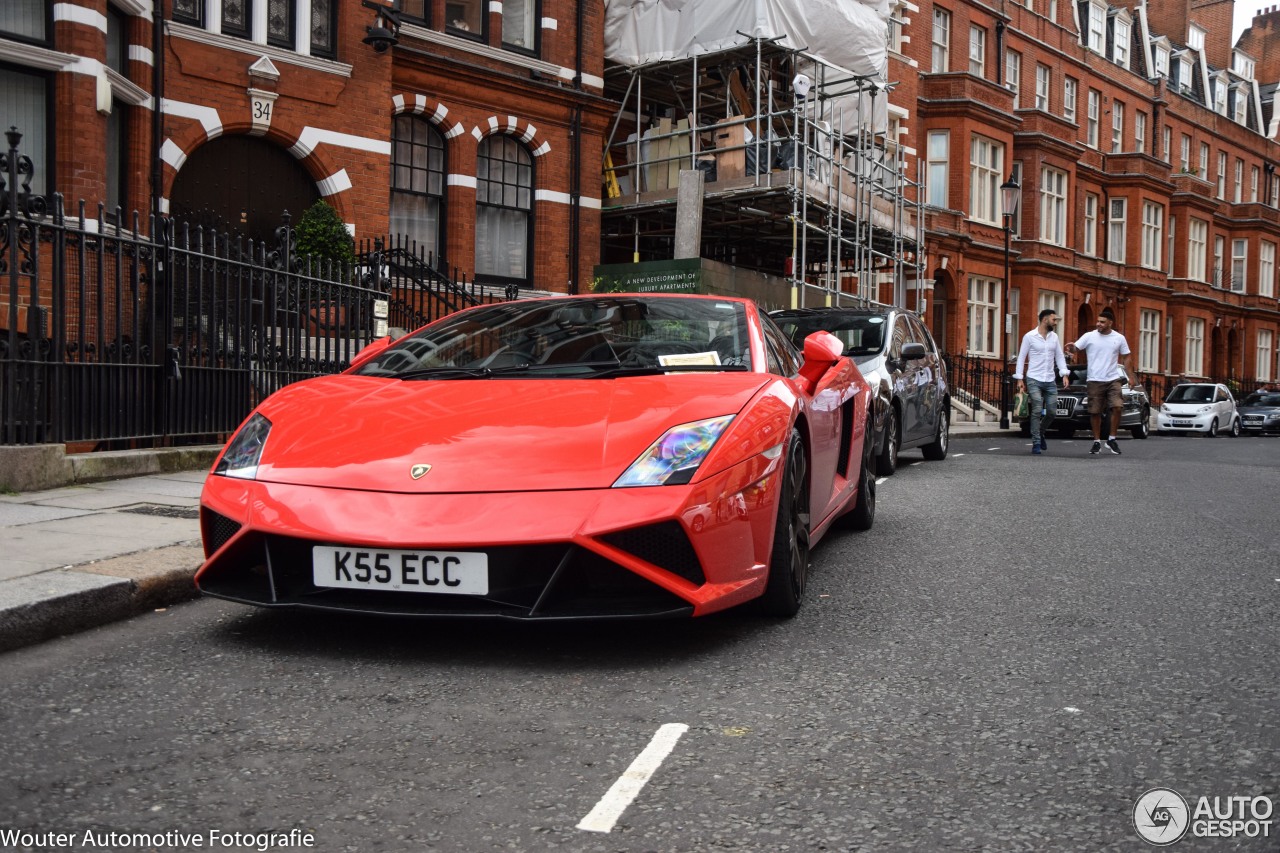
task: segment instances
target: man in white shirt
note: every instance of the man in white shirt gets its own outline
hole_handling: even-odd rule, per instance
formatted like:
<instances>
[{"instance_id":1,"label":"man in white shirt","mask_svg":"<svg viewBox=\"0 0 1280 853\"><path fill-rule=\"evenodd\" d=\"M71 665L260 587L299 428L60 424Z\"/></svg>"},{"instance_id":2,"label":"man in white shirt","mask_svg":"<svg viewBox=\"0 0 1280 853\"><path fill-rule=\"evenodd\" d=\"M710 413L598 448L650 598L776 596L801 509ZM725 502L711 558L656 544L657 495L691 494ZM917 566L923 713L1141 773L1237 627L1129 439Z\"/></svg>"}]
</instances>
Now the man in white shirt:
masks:
<instances>
[{"instance_id":1,"label":"man in white shirt","mask_svg":"<svg viewBox=\"0 0 1280 853\"><path fill-rule=\"evenodd\" d=\"M1055 367L1065 389L1069 382L1069 374L1061 343L1055 332L1059 319L1055 311L1045 308L1039 314L1037 327L1026 333L1022 339L1013 376L1019 383L1020 390L1029 395L1030 428L1032 439L1032 454L1039 455L1048 448L1044 436L1056 413L1057 386Z\"/></svg>"},{"instance_id":2,"label":"man in white shirt","mask_svg":"<svg viewBox=\"0 0 1280 853\"><path fill-rule=\"evenodd\" d=\"M1094 441L1090 453L1096 455L1102 448L1101 421L1104 408L1110 409L1110 434L1105 443L1110 452L1117 455L1121 453L1116 437L1123 405L1122 386L1128 371L1127 357L1131 351L1124 336L1113 330L1115 318L1110 308L1104 308L1099 314L1096 330L1087 333L1074 343L1074 350L1085 353L1087 360L1087 372L1088 404Z\"/></svg>"}]
</instances>

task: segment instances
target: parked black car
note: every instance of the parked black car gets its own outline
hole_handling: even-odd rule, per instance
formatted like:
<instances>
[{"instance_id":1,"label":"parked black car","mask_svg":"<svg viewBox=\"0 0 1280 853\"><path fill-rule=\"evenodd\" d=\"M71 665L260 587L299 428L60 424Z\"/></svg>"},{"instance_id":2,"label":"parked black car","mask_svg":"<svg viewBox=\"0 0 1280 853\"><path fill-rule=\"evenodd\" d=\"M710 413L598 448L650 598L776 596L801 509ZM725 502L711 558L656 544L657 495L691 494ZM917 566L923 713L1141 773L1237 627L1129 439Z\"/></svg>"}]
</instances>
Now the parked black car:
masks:
<instances>
[{"instance_id":1,"label":"parked black car","mask_svg":"<svg viewBox=\"0 0 1280 853\"><path fill-rule=\"evenodd\" d=\"M890 476L897 468L899 450L920 447L926 460L941 460L946 457L949 441L950 397L945 365L930 332L916 315L903 309L886 307L877 309L819 308L774 311L770 316L788 337L800 347L807 335L823 329L839 337L845 345L844 354L850 356L877 393L876 422L877 473Z\"/></svg>"},{"instance_id":2,"label":"parked black car","mask_svg":"<svg viewBox=\"0 0 1280 853\"><path fill-rule=\"evenodd\" d=\"M1092 431L1088 410L1086 378L1087 368L1083 365L1070 365L1070 386L1058 391L1056 415L1050 429L1060 438L1071 438L1077 430ZM1142 385L1131 386L1126 374L1122 391L1123 399L1120 428L1129 430L1133 438L1144 439L1148 437L1151 407L1149 398ZM1111 434L1109 413L1104 411L1103 420L1104 436ZM1022 435L1030 436L1030 419L1022 419L1020 425Z\"/></svg>"},{"instance_id":3,"label":"parked black car","mask_svg":"<svg viewBox=\"0 0 1280 853\"><path fill-rule=\"evenodd\" d=\"M1244 398L1237 409L1241 419L1241 426L1244 432L1251 434L1280 434L1280 391L1255 391Z\"/></svg>"}]
</instances>

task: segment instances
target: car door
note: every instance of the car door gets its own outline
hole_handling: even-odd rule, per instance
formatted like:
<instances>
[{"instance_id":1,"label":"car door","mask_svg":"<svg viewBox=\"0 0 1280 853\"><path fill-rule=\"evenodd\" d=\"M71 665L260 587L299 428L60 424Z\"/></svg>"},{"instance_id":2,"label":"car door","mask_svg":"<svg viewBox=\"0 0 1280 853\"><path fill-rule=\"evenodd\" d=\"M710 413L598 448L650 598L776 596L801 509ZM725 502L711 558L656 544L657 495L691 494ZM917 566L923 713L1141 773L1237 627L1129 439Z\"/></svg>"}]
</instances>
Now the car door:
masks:
<instances>
[{"instance_id":1,"label":"car door","mask_svg":"<svg viewBox=\"0 0 1280 853\"><path fill-rule=\"evenodd\" d=\"M902 349L905 344L911 342L909 327L906 319L901 313L895 313L886 355L886 366L891 375L894 396L898 399L901 413L901 425L902 445L906 445L919 436L919 394L914 381L917 360L907 361L902 358Z\"/></svg>"},{"instance_id":2,"label":"car door","mask_svg":"<svg viewBox=\"0 0 1280 853\"><path fill-rule=\"evenodd\" d=\"M938 387L940 383L939 372L942 368L939 357L931 337L919 319L913 315L906 315L912 341L924 346L926 353L925 358L914 361L914 385L918 401L919 437L923 439L930 439L936 435L942 404L941 394Z\"/></svg>"},{"instance_id":3,"label":"car door","mask_svg":"<svg viewBox=\"0 0 1280 853\"><path fill-rule=\"evenodd\" d=\"M1222 385L1215 386L1214 404L1215 416L1217 417L1220 430L1229 430L1231 425L1231 420L1233 416L1229 391Z\"/></svg>"}]
</instances>

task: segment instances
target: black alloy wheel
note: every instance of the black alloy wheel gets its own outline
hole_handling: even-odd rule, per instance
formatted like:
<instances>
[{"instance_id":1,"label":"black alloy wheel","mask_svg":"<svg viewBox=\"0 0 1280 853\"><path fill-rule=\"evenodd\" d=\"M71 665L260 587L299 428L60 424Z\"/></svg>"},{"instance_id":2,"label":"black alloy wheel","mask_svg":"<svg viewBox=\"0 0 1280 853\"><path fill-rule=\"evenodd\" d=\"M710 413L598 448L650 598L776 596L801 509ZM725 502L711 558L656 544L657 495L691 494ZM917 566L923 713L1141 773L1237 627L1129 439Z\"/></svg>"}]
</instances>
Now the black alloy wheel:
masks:
<instances>
[{"instance_id":1,"label":"black alloy wheel","mask_svg":"<svg viewBox=\"0 0 1280 853\"><path fill-rule=\"evenodd\" d=\"M869 418L867 426L867 432L864 441L857 491L857 502L854 508L844 517L846 525L851 529L861 531L870 530L874 523L876 508L877 475L875 468L876 456L873 443L870 439L872 423Z\"/></svg>"},{"instance_id":2,"label":"black alloy wheel","mask_svg":"<svg viewBox=\"0 0 1280 853\"><path fill-rule=\"evenodd\" d=\"M940 461L946 458L949 447L949 427L950 415L949 410L944 410L939 413L940 419L938 430L933 441L922 447L922 453L925 459L931 461Z\"/></svg>"},{"instance_id":3,"label":"black alloy wheel","mask_svg":"<svg viewBox=\"0 0 1280 853\"><path fill-rule=\"evenodd\" d=\"M885 476L891 476L897 471L900 437L900 424L897 410L891 405L886 416L883 448L877 461L876 471Z\"/></svg>"},{"instance_id":4,"label":"black alloy wheel","mask_svg":"<svg viewBox=\"0 0 1280 853\"><path fill-rule=\"evenodd\" d=\"M765 591L759 600L760 612L770 616L790 618L798 612L805 588L809 563L809 516L807 474L807 462L799 431L793 429L788 446L786 464L782 471L778 512Z\"/></svg>"}]
</instances>

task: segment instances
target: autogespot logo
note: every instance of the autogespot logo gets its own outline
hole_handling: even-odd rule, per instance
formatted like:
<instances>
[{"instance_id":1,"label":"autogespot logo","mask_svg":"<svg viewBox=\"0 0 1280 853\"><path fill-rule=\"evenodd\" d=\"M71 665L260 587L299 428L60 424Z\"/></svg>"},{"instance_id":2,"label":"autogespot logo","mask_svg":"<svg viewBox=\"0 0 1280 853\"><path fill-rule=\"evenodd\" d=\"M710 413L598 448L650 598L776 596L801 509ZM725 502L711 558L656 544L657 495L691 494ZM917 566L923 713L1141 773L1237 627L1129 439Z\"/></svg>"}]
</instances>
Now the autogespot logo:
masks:
<instances>
[{"instance_id":1,"label":"autogespot logo","mask_svg":"<svg viewBox=\"0 0 1280 853\"><path fill-rule=\"evenodd\" d=\"M1165 846L1181 840L1189 828L1190 814L1186 800L1176 791L1166 788L1153 788L1141 795L1134 806L1133 821L1138 834L1145 840L1157 846Z\"/></svg>"}]
</instances>

